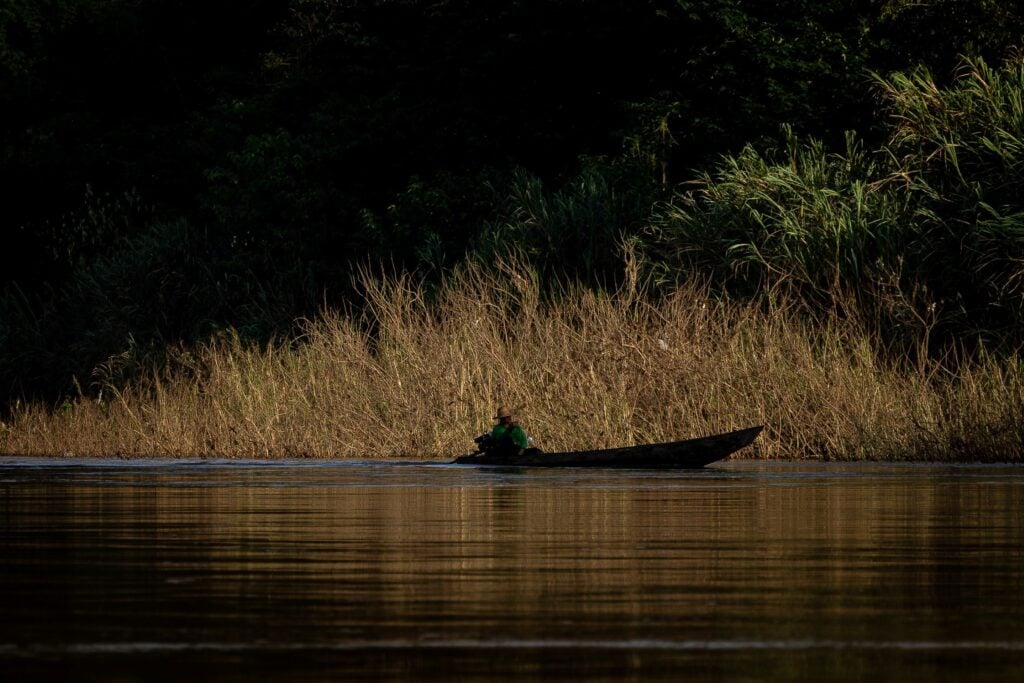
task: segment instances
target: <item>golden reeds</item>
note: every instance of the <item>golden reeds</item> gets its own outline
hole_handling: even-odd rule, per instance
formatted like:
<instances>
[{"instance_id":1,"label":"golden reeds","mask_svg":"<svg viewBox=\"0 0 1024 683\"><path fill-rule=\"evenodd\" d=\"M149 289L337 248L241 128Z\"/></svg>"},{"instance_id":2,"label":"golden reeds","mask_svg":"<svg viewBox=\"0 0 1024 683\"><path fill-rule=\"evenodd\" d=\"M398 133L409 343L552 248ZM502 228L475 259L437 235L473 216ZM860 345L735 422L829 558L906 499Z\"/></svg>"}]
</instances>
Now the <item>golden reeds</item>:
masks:
<instances>
[{"instance_id":1,"label":"golden reeds","mask_svg":"<svg viewBox=\"0 0 1024 683\"><path fill-rule=\"evenodd\" d=\"M105 389L101 399L83 397L54 409L36 405L22 406L0 430L0 449L5 454L101 456L392 458L446 458L471 450L471 437L490 427L497 404L510 403L537 444L547 450L579 449L671 440L759 424L767 429L745 456L771 458L1020 460L1024 441L1020 418L1024 404L1022 365L1015 359L964 361L951 373L949 363L900 368L880 362L871 336L853 321L810 322L782 304L770 308L717 299L699 285L689 285L664 298L649 295L629 262L624 286L612 294L570 284L547 298L529 268L513 263L492 269L467 263L432 291L409 277L360 277L367 307L358 315L330 311L306 323L300 337L258 348L230 334L179 355L173 364L124 390Z\"/></svg>"}]
</instances>

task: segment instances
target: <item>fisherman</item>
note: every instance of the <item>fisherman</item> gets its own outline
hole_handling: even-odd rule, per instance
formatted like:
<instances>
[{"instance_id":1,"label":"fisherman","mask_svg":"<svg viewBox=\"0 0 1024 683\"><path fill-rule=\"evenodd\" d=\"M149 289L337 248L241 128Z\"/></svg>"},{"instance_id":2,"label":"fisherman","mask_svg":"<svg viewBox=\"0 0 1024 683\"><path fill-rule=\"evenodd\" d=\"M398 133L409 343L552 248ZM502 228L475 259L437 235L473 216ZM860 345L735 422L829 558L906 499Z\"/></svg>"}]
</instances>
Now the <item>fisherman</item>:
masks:
<instances>
[{"instance_id":1,"label":"fisherman","mask_svg":"<svg viewBox=\"0 0 1024 683\"><path fill-rule=\"evenodd\" d=\"M522 455L530 446L530 442L524 430L513 418L511 409L506 406L500 406L494 419L499 421L492 430L486 443L481 444L482 448L488 452L512 455Z\"/></svg>"}]
</instances>

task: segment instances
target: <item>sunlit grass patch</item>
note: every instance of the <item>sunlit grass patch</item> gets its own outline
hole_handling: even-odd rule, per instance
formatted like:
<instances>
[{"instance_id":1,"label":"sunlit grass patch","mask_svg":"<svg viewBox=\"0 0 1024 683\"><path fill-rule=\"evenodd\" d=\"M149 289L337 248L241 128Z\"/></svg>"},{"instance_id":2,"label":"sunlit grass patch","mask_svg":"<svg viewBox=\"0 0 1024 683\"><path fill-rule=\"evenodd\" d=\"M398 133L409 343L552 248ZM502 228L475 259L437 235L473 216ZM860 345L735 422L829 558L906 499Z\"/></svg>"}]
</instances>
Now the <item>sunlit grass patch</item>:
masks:
<instances>
[{"instance_id":1,"label":"sunlit grass patch","mask_svg":"<svg viewBox=\"0 0 1024 683\"><path fill-rule=\"evenodd\" d=\"M489 427L497 404L510 403L537 444L550 451L667 441L759 424L767 429L745 456L775 458L1020 460L1023 440L1020 417L1024 409L1024 385L1019 359L986 357L901 364L886 360L869 328L852 319L810 319L782 301L771 306L724 299L693 282L661 297L648 292L631 262L619 290L608 293L569 283L546 296L530 268L516 261L493 269L467 262L434 290L408 276L380 277L364 271L361 280L366 306L360 313L325 311L295 338L264 345L247 344L231 333L179 354L144 380L118 390L107 386L99 399L85 396L54 409L33 405L19 407L0 434L2 452L34 455L222 457L446 458L471 450L472 436Z\"/></svg>"}]
</instances>

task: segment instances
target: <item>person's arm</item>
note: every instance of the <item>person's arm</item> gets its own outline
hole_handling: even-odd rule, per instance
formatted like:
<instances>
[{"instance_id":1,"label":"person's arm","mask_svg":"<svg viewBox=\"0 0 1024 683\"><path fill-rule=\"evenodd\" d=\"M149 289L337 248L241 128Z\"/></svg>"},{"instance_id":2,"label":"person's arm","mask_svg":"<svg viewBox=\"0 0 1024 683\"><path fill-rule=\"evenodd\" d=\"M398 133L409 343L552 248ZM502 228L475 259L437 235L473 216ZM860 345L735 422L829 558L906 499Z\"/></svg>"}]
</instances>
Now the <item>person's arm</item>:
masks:
<instances>
[{"instance_id":1,"label":"person's arm","mask_svg":"<svg viewBox=\"0 0 1024 683\"><path fill-rule=\"evenodd\" d=\"M528 438L525 432L518 424L512 431L511 436L512 439L517 448L522 449L526 449L529 445Z\"/></svg>"}]
</instances>

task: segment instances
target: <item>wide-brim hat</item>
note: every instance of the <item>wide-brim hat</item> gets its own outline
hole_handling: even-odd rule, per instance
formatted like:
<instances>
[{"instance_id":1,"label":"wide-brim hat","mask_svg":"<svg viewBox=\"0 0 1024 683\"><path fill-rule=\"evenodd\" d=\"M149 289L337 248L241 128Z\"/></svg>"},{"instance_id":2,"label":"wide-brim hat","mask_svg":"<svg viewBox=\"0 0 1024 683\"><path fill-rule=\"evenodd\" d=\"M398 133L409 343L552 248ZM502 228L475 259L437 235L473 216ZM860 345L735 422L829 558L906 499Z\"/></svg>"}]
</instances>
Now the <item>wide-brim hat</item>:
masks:
<instances>
[{"instance_id":1,"label":"wide-brim hat","mask_svg":"<svg viewBox=\"0 0 1024 683\"><path fill-rule=\"evenodd\" d=\"M505 417L512 417L512 413L511 409L506 406L502 406L498 409L497 413L493 419L499 420Z\"/></svg>"}]
</instances>

